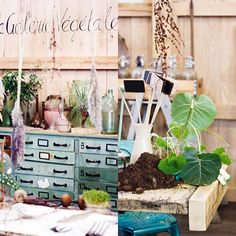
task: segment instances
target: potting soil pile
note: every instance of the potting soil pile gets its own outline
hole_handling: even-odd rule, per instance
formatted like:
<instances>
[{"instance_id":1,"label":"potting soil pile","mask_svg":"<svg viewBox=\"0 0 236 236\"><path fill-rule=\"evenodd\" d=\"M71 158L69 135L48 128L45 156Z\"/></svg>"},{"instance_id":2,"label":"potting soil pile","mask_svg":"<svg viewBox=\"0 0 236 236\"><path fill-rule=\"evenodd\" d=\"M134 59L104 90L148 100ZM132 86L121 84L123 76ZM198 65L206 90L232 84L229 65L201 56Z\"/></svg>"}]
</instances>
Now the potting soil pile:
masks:
<instances>
[{"instance_id":1,"label":"potting soil pile","mask_svg":"<svg viewBox=\"0 0 236 236\"><path fill-rule=\"evenodd\" d=\"M143 153L136 163L130 165L123 170L119 174L119 191L127 191L125 192L131 191L137 193L141 193L146 190L150 190L164 188L171 188L177 186L180 182L176 180L173 176L165 174L158 169L158 165L160 160L157 155L147 153Z\"/></svg>"}]
</instances>

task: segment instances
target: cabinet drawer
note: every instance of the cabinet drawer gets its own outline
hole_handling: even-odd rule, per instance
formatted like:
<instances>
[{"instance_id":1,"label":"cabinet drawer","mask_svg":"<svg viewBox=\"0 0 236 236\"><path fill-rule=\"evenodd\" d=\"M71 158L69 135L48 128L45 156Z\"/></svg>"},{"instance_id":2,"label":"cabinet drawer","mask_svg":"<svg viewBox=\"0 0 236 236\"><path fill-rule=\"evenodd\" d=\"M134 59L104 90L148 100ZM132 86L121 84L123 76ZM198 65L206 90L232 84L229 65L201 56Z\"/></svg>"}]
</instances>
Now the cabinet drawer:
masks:
<instances>
[{"instance_id":1,"label":"cabinet drawer","mask_svg":"<svg viewBox=\"0 0 236 236\"><path fill-rule=\"evenodd\" d=\"M118 160L117 156L107 155L106 154L102 155L86 154L80 154L79 157L79 166L88 167L108 168L114 169L118 169Z\"/></svg>"},{"instance_id":2,"label":"cabinet drawer","mask_svg":"<svg viewBox=\"0 0 236 236\"><path fill-rule=\"evenodd\" d=\"M73 152L74 150L74 138L72 137L57 136L43 135L38 135L28 134L27 136L26 134L25 147L27 149L31 148L35 149L38 148L45 150L65 151L69 151Z\"/></svg>"},{"instance_id":3,"label":"cabinet drawer","mask_svg":"<svg viewBox=\"0 0 236 236\"><path fill-rule=\"evenodd\" d=\"M58 191L54 190L44 189L36 188L32 188L24 187L24 189L27 193L29 196L33 196L45 199L54 200L60 200L61 196L66 193L70 194L73 199L74 197L74 196L73 192Z\"/></svg>"},{"instance_id":4,"label":"cabinet drawer","mask_svg":"<svg viewBox=\"0 0 236 236\"><path fill-rule=\"evenodd\" d=\"M112 154L117 155L118 146L118 142L113 140L101 139L80 139L79 142L79 152L82 153L89 153L94 154L92 153L99 154Z\"/></svg>"},{"instance_id":5,"label":"cabinet drawer","mask_svg":"<svg viewBox=\"0 0 236 236\"><path fill-rule=\"evenodd\" d=\"M74 166L64 165L55 164L49 163L43 163L27 161L22 161L21 163L17 164L17 167L15 171L16 174L28 174L33 175L31 174L38 175L54 177L73 178L74 178Z\"/></svg>"},{"instance_id":6,"label":"cabinet drawer","mask_svg":"<svg viewBox=\"0 0 236 236\"><path fill-rule=\"evenodd\" d=\"M30 175L19 175L19 174L15 176L15 178L16 180L21 187L25 187L38 188L39 186L38 181L47 179L49 183L49 187L45 190L51 189L52 190L56 190L68 192L74 192L74 181L71 179L64 179L60 178L46 177ZM41 189L44 190L46 189Z\"/></svg>"},{"instance_id":7,"label":"cabinet drawer","mask_svg":"<svg viewBox=\"0 0 236 236\"><path fill-rule=\"evenodd\" d=\"M108 193L113 197L117 197L118 193L118 188L117 184L103 183L99 182L85 181L78 181L76 185L78 184L78 194L82 194L84 190L89 190L93 189L100 190L104 191Z\"/></svg>"},{"instance_id":8,"label":"cabinet drawer","mask_svg":"<svg viewBox=\"0 0 236 236\"><path fill-rule=\"evenodd\" d=\"M118 207L118 200L116 198L112 198L110 201L111 207L113 211L117 211Z\"/></svg>"},{"instance_id":9,"label":"cabinet drawer","mask_svg":"<svg viewBox=\"0 0 236 236\"><path fill-rule=\"evenodd\" d=\"M106 182L117 183L118 181L118 170L114 170L98 168L92 168L80 167L79 170L79 176L78 176L80 180L98 181L102 181Z\"/></svg>"},{"instance_id":10,"label":"cabinet drawer","mask_svg":"<svg viewBox=\"0 0 236 236\"><path fill-rule=\"evenodd\" d=\"M55 151L40 150L32 149L25 149L24 154L24 161L37 161L51 163L59 163L75 165L75 154L71 152Z\"/></svg>"}]
</instances>

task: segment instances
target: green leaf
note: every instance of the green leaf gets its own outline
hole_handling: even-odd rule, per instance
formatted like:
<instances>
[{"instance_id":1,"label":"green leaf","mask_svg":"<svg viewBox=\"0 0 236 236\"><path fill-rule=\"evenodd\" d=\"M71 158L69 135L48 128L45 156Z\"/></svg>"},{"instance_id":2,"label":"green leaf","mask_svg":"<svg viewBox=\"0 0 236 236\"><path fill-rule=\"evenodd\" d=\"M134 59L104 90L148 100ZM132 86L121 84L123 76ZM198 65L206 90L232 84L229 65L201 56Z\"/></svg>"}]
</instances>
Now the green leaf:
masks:
<instances>
[{"instance_id":1,"label":"green leaf","mask_svg":"<svg viewBox=\"0 0 236 236\"><path fill-rule=\"evenodd\" d=\"M183 155L186 157L195 157L198 153L198 149L194 147L185 147L184 150Z\"/></svg>"},{"instance_id":2,"label":"green leaf","mask_svg":"<svg viewBox=\"0 0 236 236\"><path fill-rule=\"evenodd\" d=\"M229 165L233 162L232 161L229 155L226 153L224 148L222 147L218 147L220 148L217 148L212 152L219 155L222 163L228 165Z\"/></svg>"},{"instance_id":3,"label":"green leaf","mask_svg":"<svg viewBox=\"0 0 236 236\"><path fill-rule=\"evenodd\" d=\"M215 181L218 177L221 166L221 160L219 154L205 153L198 156L200 158L194 157L187 157L186 160L187 162L182 170L181 170L179 174L185 183L192 185L200 186L201 185L208 185Z\"/></svg>"},{"instance_id":4,"label":"green leaf","mask_svg":"<svg viewBox=\"0 0 236 236\"><path fill-rule=\"evenodd\" d=\"M158 167L161 171L168 175L173 175L175 174L183 168L186 162L185 158L182 156L176 156L174 153L166 158L160 161Z\"/></svg>"},{"instance_id":5,"label":"green leaf","mask_svg":"<svg viewBox=\"0 0 236 236\"><path fill-rule=\"evenodd\" d=\"M168 142L164 139L162 137L158 136L156 139L156 144L157 146L162 148L169 149L169 147Z\"/></svg>"},{"instance_id":6,"label":"green leaf","mask_svg":"<svg viewBox=\"0 0 236 236\"><path fill-rule=\"evenodd\" d=\"M171 133L177 138L179 139L180 138L185 138L187 137L189 133L187 127L186 127L182 124L178 124L178 123L174 121L174 122L171 123L170 126Z\"/></svg>"},{"instance_id":7,"label":"green leaf","mask_svg":"<svg viewBox=\"0 0 236 236\"><path fill-rule=\"evenodd\" d=\"M172 103L172 107L171 114L173 121L174 121L180 124L186 124L186 122L190 123L198 130L204 130L208 128L213 122L216 115L216 108L214 104L211 99L207 96L206 95L202 95L194 97L192 94L186 93L181 93L177 95Z\"/></svg>"}]
</instances>

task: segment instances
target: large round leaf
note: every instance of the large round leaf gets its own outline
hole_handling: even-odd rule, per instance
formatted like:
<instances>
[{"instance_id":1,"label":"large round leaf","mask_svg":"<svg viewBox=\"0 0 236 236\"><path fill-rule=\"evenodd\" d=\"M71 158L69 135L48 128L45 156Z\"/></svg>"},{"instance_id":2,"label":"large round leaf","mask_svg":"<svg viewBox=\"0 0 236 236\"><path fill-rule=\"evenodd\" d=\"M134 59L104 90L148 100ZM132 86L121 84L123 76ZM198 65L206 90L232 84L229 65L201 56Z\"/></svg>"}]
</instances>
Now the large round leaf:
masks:
<instances>
[{"instance_id":1,"label":"large round leaf","mask_svg":"<svg viewBox=\"0 0 236 236\"><path fill-rule=\"evenodd\" d=\"M172 112L171 110L172 119L180 124L185 124L188 119L196 129L200 130L204 130L208 128L213 122L216 115L216 108L214 104L211 99L207 96L206 95L194 96L188 93L179 93L175 98L172 104Z\"/></svg>"},{"instance_id":2,"label":"large round leaf","mask_svg":"<svg viewBox=\"0 0 236 236\"><path fill-rule=\"evenodd\" d=\"M192 185L200 186L201 185L208 185L215 181L218 178L221 166L221 160L219 155L210 153L205 153L207 154L202 154L198 156L200 158L194 157L187 157L186 159L187 161L184 167L179 174L182 179L183 179L185 183Z\"/></svg>"}]
</instances>

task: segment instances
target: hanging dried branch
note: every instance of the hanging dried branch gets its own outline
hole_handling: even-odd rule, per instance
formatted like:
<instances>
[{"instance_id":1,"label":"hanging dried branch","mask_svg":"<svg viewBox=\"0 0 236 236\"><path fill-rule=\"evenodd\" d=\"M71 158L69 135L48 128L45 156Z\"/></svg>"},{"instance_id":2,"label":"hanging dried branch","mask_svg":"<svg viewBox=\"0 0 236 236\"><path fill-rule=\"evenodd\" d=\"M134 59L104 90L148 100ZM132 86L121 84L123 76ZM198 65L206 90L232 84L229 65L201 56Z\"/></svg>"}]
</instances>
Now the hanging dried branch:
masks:
<instances>
[{"instance_id":1,"label":"hanging dried branch","mask_svg":"<svg viewBox=\"0 0 236 236\"><path fill-rule=\"evenodd\" d=\"M167 41L170 40L170 41L180 55L181 55L180 48L180 47L184 45L183 41L180 35L179 29L172 16L173 11L169 0L158 0L154 5L154 17L156 25L155 28L155 32L154 36L155 42L155 49L158 55L158 61L159 59L162 63L162 68L164 76L166 75L167 67L168 69L167 62L167 51L169 48L169 46L167 46Z\"/></svg>"}]
</instances>

